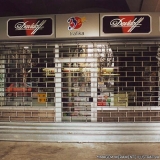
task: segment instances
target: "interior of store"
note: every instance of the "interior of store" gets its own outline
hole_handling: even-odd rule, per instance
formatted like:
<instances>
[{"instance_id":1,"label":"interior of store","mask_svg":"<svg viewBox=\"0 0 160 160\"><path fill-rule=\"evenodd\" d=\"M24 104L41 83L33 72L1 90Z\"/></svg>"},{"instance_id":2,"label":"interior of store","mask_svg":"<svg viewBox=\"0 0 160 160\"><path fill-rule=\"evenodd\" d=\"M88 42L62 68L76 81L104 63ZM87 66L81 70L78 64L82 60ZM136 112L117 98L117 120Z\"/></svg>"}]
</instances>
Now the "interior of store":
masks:
<instances>
[{"instance_id":1,"label":"interior of store","mask_svg":"<svg viewBox=\"0 0 160 160\"><path fill-rule=\"evenodd\" d=\"M97 116L93 115L97 110L112 109L119 107L124 108L138 106L142 107L149 106L158 106L158 61L156 57L158 47L143 47L138 45L133 48L130 44L126 47L121 45L117 52L117 45L111 46L107 44L97 44L96 47L87 43L85 44L75 44L59 45L57 53L54 45L45 47L40 45L29 47L28 46L7 48L5 50L1 56L1 71L3 72L2 81L5 86L0 88L5 98L1 104L4 106L21 108L26 107L31 108L56 110L56 106L60 106L60 113L63 121L84 121L89 122Z\"/></svg>"}]
</instances>

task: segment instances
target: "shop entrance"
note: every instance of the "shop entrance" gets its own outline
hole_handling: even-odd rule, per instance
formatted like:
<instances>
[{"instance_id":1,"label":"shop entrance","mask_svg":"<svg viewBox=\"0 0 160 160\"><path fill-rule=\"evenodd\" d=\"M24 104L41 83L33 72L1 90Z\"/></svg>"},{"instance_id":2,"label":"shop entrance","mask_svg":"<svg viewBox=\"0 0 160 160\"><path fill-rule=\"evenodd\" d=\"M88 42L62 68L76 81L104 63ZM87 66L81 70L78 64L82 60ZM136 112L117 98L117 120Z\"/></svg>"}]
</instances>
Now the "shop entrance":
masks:
<instances>
[{"instance_id":1,"label":"shop entrance","mask_svg":"<svg viewBox=\"0 0 160 160\"><path fill-rule=\"evenodd\" d=\"M65 55L59 47L59 51L58 58L55 58L55 79L57 83L56 87L56 104L55 102L56 110L56 121L83 122L87 122L96 121L97 119L96 115L97 103L93 103L97 101L97 57L90 56L92 55L88 46L85 53L80 50L76 47L74 49L69 52L68 51Z\"/></svg>"}]
</instances>

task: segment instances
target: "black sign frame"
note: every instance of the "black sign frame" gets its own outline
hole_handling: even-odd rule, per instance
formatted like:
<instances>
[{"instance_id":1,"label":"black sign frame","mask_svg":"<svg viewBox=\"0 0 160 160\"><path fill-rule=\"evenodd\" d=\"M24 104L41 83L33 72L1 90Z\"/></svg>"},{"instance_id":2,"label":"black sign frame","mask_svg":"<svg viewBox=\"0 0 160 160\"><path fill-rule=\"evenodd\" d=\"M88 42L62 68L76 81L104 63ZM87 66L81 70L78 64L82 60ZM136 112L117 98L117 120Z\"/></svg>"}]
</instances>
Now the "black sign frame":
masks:
<instances>
[{"instance_id":1,"label":"black sign frame","mask_svg":"<svg viewBox=\"0 0 160 160\"><path fill-rule=\"evenodd\" d=\"M49 17L45 18L47 17L40 18L38 17L34 18L30 18L24 17L23 18L11 19L10 18L7 22L7 33L8 37L27 37L25 38L33 37L37 37L42 36L40 37L48 36L52 36L53 34L53 19Z\"/></svg>"},{"instance_id":2,"label":"black sign frame","mask_svg":"<svg viewBox=\"0 0 160 160\"><path fill-rule=\"evenodd\" d=\"M104 15L102 18L102 32L105 34L126 34L124 35L128 34L132 35L133 34L150 34L152 31L152 19L150 15L146 14L128 14L125 14L121 15ZM124 20L125 18L127 19L129 19L125 21L127 22L123 22L122 19Z\"/></svg>"}]
</instances>

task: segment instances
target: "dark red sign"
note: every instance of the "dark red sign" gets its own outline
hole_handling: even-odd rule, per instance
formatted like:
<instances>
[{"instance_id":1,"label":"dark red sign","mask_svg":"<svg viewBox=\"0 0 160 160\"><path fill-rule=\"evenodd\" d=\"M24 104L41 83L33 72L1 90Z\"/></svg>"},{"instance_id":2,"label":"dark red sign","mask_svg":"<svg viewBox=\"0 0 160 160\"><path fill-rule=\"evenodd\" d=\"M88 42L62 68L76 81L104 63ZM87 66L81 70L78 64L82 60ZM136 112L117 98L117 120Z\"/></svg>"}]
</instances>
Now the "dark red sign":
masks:
<instances>
[{"instance_id":1,"label":"dark red sign","mask_svg":"<svg viewBox=\"0 0 160 160\"><path fill-rule=\"evenodd\" d=\"M52 23L52 19L50 18L44 18L34 19L28 18L30 19L13 19L12 21L12 19L8 21L8 36L12 37L15 36L43 36L52 35L52 27L53 29Z\"/></svg>"},{"instance_id":2,"label":"dark red sign","mask_svg":"<svg viewBox=\"0 0 160 160\"><path fill-rule=\"evenodd\" d=\"M104 16L103 19L103 24L102 28L104 33L106 34L121 33L127 33L131 34L136 33L150 33L151 31L151 23L150 16L146 15L136 15L134 16L125 15L121 16Z\"/></svg>"}]
</instances>

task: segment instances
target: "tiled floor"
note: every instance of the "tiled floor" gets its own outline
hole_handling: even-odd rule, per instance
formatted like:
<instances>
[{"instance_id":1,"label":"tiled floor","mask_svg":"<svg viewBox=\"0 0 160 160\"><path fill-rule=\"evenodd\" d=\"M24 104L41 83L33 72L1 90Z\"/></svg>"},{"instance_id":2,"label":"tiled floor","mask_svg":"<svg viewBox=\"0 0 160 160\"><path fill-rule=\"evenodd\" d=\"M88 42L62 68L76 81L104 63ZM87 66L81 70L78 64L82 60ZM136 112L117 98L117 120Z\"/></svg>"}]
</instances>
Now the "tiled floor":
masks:
<instances>
[{"instance_id":1,"label":"tiled floor","mask_svg":"<svg viewBox=\"0 0 160 160\"><path fill-rule=\"evenodd\" d=\"M0 141L0 159L3 160L88 160L109 159L114 159L112 160L121 159L147 159L151 160L156 159L160 159L160 144L158 143L59 143L25 142L12 142Z\"/></svg>"}]
</instances>

